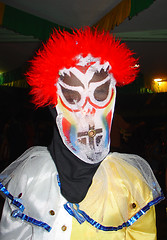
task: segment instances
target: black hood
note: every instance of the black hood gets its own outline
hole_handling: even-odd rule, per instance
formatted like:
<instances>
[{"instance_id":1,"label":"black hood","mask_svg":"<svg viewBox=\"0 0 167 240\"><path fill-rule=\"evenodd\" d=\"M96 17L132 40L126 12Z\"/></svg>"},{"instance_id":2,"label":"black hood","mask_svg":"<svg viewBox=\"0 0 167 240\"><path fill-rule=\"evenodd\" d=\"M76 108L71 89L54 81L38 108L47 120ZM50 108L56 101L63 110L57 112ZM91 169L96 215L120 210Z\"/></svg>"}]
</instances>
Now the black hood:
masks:
<instances>
[{"instance_id":1,"label":"black hood","mask_svg":"<svg viewBox=\"0 0 167 240\"><path fill-rule=\"evenodd\" d=\"M96 171L100 164L101 163L93 164L89 164L84 162L72 153L64 144L59 133L56 123L56 118L57 114L55 108L50 108L50 110L55 121L54 127L53 138L51 143L48 147L48 149L54 161L58 171L61 186L61 192L62 194L67 200L68 201L72 203L78 203L82 201L85 197L90 186L92 182L92 179Z\"/></svg>"}]
</instances>

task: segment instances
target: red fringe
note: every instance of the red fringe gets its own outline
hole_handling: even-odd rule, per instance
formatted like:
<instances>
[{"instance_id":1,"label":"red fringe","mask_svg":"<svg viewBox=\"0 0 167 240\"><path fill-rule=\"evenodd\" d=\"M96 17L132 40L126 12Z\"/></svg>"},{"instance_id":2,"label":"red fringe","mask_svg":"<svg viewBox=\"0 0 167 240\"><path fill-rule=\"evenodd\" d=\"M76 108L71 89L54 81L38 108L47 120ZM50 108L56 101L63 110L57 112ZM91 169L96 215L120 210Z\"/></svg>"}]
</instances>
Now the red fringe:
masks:
<instances>
[{"instance_id":1,"label":"red fringe","mask_svg":"<svg viewBox=\"0 0 167 240\"><path fill-rule=\"evenodd\" d=\"M92 30L89 26L84 29L74 30L72 34L68 32L64 31L63 32L55 30L49 39L46 44L43 44L42 48L38 51L31 63L32 64L29 71L26 73L28 83L32 88L31 93L34 97L33 101L37 107L49 105L57 105L57 91L56 84L59 77L59 70L66 68L75 67L77 63L76 56L81 54L84 58L89 54L96 58L100 58L102 63L108 61L112 67L110 71L113 74L118 86L125 85L135 80L136 75L139 69L133 67L138 63L138 59L133 58L134 53L130 50L127 47L124 43L120 43L120 41L115 39L110 33L102 32L98 32L96 29Z\"/></svg>"}]
</instances>

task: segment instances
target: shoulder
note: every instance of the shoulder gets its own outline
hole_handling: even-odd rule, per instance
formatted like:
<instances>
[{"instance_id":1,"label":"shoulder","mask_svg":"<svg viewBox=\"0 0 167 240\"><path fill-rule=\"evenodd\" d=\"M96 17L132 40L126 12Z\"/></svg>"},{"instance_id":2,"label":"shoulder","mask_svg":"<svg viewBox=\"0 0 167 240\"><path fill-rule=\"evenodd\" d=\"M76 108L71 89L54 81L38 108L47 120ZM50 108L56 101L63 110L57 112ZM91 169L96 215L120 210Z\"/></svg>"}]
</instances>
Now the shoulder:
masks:
<instances>
[{"instance_id":1,"label":"shoulder","mask_svg":"<svg viewBox=\"0 0 167 240\"><path fill-rule=\"evenodd\" d=\"M52 172L57 173L57 170L52 158L47 148L46 147L34 146L36 147L32 147L24 152L22 155L11 164L2 172L0 176L2 180L1 181L4 185L9 184L7 183L13 179L19 179L24 177L28 178L40 176L42 174L47 172L51 174L54 173Z\"/></svg>"},{"instance_id":2,"label":"shoulder","mask_svg":"<svg viewBox=\"0 0 167 240\"><path fill-rule=\"evenodd\" d=\"M34 196L36 202L38 197L40 202L41 195L43 199L48 197L51 190L49 186L54 186L57 192L58 187L57 180L57 170L49 152L46 147L32 147L25 152L20 158L16 160L13 164L17 164L16 168L10 173L8 177L7 188L10 193L14 196L18 196L21 192L23 197L25 207L27 208L27 202L31 201ZM8 166L12 169L14 167Z\"/></svg>"},{"instance_id":3,"label":"shoulder","mask_svg":"<svg viewBox=\"0 0 167 240\"><path fill-rule=\"evenodd\" d=\"M26 166L29 165L31 165L32 169L34 167L38 167L38 169L42 167L47 165L48 169L50 167L48 166L53 167L54 165L54 163L52 158L47 148L48 147L44 147L36 146L27 150L19 159L25 161Z\"/></svg>"},{"instance_id":4,"label":"shoulder","mask_svg":"<svg viewBox=\"0 0 167 240\"><path fill-rule=\"evenodd\" d=\"M34 177L42 174L47 172L50 173L57 171L56 167L50 154L47 148L46 147L42 147L36 146L27 150L20 158L21 164L20 163L16 170L17 171L19 171L20 167L29 177L32 176Z\"/></svg>"},{"instance_id":5,"label":"shoulder","mask_svg":"<svg viewBox=\"0 0 167 240\"><path fill-rule=\"evenodd\" d=\"M149 174L152 178L154 176L153 172L150 166L146 160L139 156L134 154L127 154L114 152L109 154L108 155L104 160L102 163L102 166L112 168L114 165L117 169L119 168L125 171L131 171L133 176L133 172L135 175L136 173L137 172L143 176L143 178L147 178Z\"/></svg>"},{"instance_id":6,"label":"shoulder","mask_svg":"<svg viewBox=\"0 0 167 240\"><path fill-rule=\"evenodd\" d=\"M138 189L140 192L144 192L147 188L150 193L151 196L152 194L154 199L160 196L161 194L161 189L158 183L150 166L146 160L139 156L134 154L126 154L114 152L115 153L110 153L102 163L101 165L102 171L103 171L107 172L108 176L113 179L113 175L117 177L117 181L123 182L124 184L130 188Z\"/></svg>"}]
</instances>

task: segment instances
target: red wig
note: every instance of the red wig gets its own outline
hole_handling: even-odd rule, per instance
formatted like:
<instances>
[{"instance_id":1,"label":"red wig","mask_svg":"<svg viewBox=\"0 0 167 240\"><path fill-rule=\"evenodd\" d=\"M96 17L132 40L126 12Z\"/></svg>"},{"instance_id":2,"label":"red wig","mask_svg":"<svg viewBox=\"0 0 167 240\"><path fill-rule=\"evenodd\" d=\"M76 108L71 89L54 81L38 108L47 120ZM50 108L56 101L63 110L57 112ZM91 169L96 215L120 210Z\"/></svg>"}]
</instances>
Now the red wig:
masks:
<instances>
[{"instance_id":1,"label":"red wig","mask_svg":"<svg viewBox=\"0 0 167 240\"><path fill-rule=\"evenodd\" d=\"M137 64L138 60L133 57L133 52L127 48L125 44L115 39L110 33L99 32L88 27L87 28L74 31L72 34L68 32L64 31L63 32L55 30L47 42L37 53L32 62L30 69L27 73L27 80L29 84L32 88L31 93L34 97L33 101L37 107L41 106L52 105L56 106L57 102L57 89L56 84L58 80L59 76L59 70L66 68L75 67L78 62L76 57L81 54L83 58L90 54L95 58L99 58L102 64L107 61L108 61L111 66L111 72L116 80L117 86L125 85L135 80L136 75L138 71L138 68L134 67Z\"/></svg>"}]
</instances>

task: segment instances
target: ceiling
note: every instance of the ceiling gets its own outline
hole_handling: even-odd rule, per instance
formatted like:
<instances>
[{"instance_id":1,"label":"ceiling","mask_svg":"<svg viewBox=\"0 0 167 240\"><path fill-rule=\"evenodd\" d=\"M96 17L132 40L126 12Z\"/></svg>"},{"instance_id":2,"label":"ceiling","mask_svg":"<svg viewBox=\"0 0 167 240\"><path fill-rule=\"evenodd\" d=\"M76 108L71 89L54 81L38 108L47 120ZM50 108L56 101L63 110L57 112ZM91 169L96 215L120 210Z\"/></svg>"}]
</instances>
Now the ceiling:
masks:
<instances>
[{"instance_id":1,"label":"ceiling","mask_svg":"<svg viewBox=\"0 0 167 240\"><path fill-rule=\"evenodd\" d=\"M73 1L65 0L29 0L2 0L0 1L8 5L31 14L58 24L67 27L74 27L78 28L84 26L89 25L91 26L97 22L118 4L123 0L83 0L71 0ZM167 20L166 12L167 2L166 0L156 0L149 8L140 13L137 17L133 18L130 22L127 20L117 28L115 32L124 31L122 32L132 31L151 30L166 29L167 23L165 20Z\"/></svg>"},{"instance_id":2,"label":"ceiling","mask_svg":"<svg viewBox=\"0 0 167 240\"><path fill-rule=\"evenodd\" d=\"M141 12L136 16L134 16L131 20L127 19L112 31L115 35L125 41L129 47L135 51L140 58L141 70L145 76L153 74L157 75L162 73L167 75L167 62L166 58L167 54L167 13L166 15L167 4L167 0L156 0L150 7ZM122 0L74 0L70 1L66 0L23 0L0 0L1 2L30 14L37 16L41 18L66 27L73 27L77 28L88 25L92 26L115 7ZM33 55L35 50L40 46L41 42L32 36L25 36L13 32L8 29L0 28L0 72L10 71L19 67L29 60Z\"/></svg>"}]
</instances>

